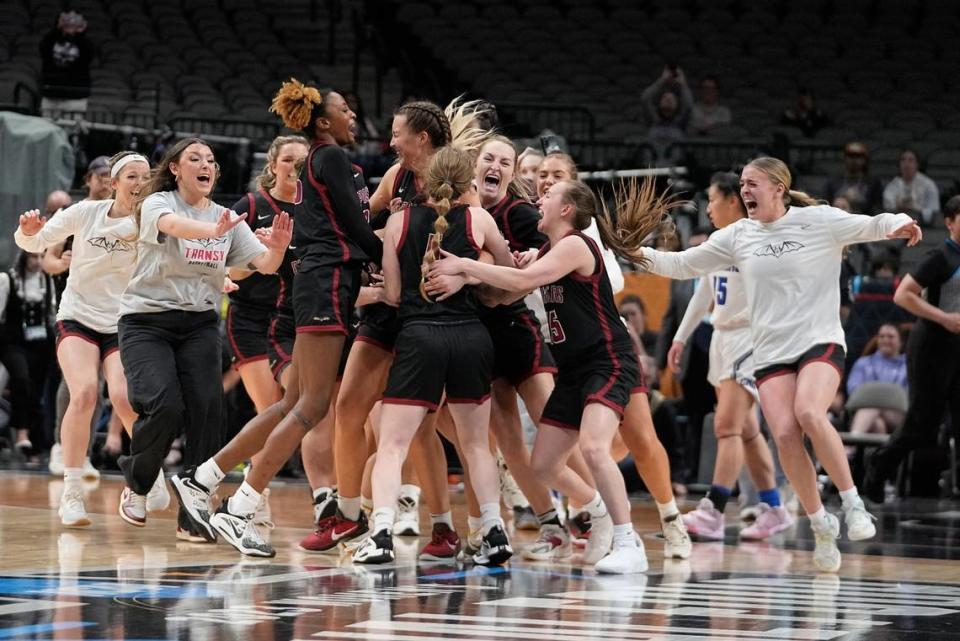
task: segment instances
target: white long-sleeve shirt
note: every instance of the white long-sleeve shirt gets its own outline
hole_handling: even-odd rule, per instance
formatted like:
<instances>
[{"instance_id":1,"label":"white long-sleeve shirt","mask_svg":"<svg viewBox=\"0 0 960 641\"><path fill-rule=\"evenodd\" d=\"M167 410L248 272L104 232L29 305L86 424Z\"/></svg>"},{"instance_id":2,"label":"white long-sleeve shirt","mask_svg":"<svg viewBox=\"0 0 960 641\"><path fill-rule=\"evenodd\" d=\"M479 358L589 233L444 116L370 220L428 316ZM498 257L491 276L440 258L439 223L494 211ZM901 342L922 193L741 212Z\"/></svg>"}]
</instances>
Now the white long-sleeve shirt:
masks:
<instances>
[{"instance_id":1,"label":"white long-sleeve shirt","mask_svg":"<svg viewBox=\"0 0 960 641\"><path fill-rule=\"evenodd\" d=\"M57 320L74 320L98 332L108 334L117 333L120 298L130 278L136 261L138 226L133 216L114 218L107 216L115 201L111 200L81 201L57 213L33 236L25 236L19 228L14 235L16 244L27 251L38 253L74 235L70 271L57 315Z\"/></svg>"},{"instance_id":2,"label":"white long-sleeve shirt","mask_svg":"<svg viewBox=\"0 0 960 641\"><path fill-rule=\"evenodd\" d=\"M873 217L850 214L829 206L791 207L783 217L771 223L744 219L712 234L705 243L681 252L662 252L644 248L644 254L651 262L650 271L674 278L692 278L723 270L733 265L740 269L751 321L750 326L754 344L754 357L757 368L794 361L814 345L826 343L845 344L839 313L840 295L838 284L843 247L855 243L881 240L894 230L913 221L907 214L881 214Z\"/></svg>"}]
</instances>

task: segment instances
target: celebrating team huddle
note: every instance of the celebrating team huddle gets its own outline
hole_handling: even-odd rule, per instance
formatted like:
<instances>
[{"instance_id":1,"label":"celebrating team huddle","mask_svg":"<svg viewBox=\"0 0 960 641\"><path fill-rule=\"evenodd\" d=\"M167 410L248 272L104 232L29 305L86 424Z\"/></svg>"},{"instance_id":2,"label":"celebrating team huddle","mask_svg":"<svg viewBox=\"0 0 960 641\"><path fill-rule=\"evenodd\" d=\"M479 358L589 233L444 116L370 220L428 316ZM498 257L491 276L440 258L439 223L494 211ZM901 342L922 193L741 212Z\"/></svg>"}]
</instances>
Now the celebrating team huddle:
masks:
<instances>
[{"instance_id":1,"label":"celebrating team huddle","mask_svg":"<svg viewBox=\"0 0 960 641\"><path fill-rule=\"evenodd\" d=\"M840 494L847 536L853 541L874 537L875 526L856 490L842 443L825 415L842 375L844 344L836 283L845 246L888 238L920 239L920 227L906 214L850 215L792 189L790 172L780 159L756 158L737 175L715 176L710 188L710 215L718 229L705 243L682 252L661 252L644 245L680 203L649 180L624 184L610 209L578 176L573 158L557 151L543 156L536 184L523 180L513 141L484 128L483 103L406 103L394 114L391 144L399 157L372 194L344 148L354 143L355 116L340 94L291 81L282 85L270 107L295 134L272 143L256 189L227 210L210 199L219 173L212 149L200 138L173 144L155 168L141 155L123 151L111 159L112 200L79 202L46 221L36 210L22 214L15 242L35 253L73 236L74 259L58 317L57 355L72 399L63 424L65 488L59 512L64 526L90 525L79 483L93 409L91 385L102 367L114 406L131 438L130 453L119 461L127 483L118 510L125 522L140 528L170 501L161 464L176 437L185 434L184 471L169 479L180 505L176 536L193 542L224 540L248 556L274 557L267 535L270 482L299 447L313 494L316 529L299 543L304 551L322 553L347 546L355 563L378 564L395 560L393 535L417 533L416 502L421 491L430 513L431 537L420 558L501 566L515 553L501 514L497 450L536 514L539 537L520 552L530 560L566 559L583 540L582 562L602 573L637 574L649 566L613 446L622 440L657 505L666 557L688 558L693 545L687 531L707 540L724 537L723 508L745 460L762 498L757 521L739 533L745 539L766 539L794 523L777 492L770 452L757 421L756 401L775 439L781 464L815 532L814 565L821 571L838 571L840 520L823 508L805 437ZM709 380L717 390L717 459L711 491L695 510L682 516L675 500L667 453L656 436L640 356L613 299L623 282L618 260L670 278L705 278L669 353L674 365L696 322L712 309L715 321ZM231 293L226 335L257 415L228 443L222 431L218 311L224 290ZM453 444L464 466L468 527L462 538L453 525L442 436ZM214 493L229 471L249 460L245 479L235 493L215 505ZM517 398L538 428L531 450L524 443Z\"/></svg>"}]
</instances>

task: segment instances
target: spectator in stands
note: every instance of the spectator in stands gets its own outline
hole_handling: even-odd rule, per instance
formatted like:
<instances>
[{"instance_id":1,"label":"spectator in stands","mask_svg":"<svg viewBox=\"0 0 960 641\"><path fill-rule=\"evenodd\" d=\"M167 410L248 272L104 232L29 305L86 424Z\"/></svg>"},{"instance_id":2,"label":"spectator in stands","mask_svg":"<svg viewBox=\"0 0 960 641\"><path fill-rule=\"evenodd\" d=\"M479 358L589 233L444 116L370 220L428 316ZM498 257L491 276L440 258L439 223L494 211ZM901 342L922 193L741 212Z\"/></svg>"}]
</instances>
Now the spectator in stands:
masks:
<instances>
[{"instance_id":1,"label":"spectator in stands","mask_svg":"<svg viewBox=\"0 0 960 641\"><path fill-rule=\"evenodd\" d=\"M544 159L544 154L531 147L526 147L519 155L517 160L519 173L522 180L526 181L532 192L536 192L536 183L540 167Z\"/></svg>"},{"instance_id":2,"label":"spectator in stands","mask_svg":"<svg viewBox=\"0 0 960 641\"><path fill-rule=\"evenodd\" d=\"M655 353L658 336L657 332L648 331L646 325L646 309L643 300L638 296L630 294L624 297L620 302L619 309L620 315L624 318L636 337L638 342L637 346L641 355Z\"/></svg>"},{"instance_id":3,"label":"spectator in stands","mask_svg":"<svg viewBox=\"0 0 960 641\"><path fill-rule=\"evenodd\" d=\"M53 343L53 327L55 311L55 295L52 279L40 269L40 255L20 251L10 270L0 275L0 360L9 372L12 407L11 423L16 429L15 448L31 462L35 462L38 453L46 449L48 439L43 429L43 413L41 397L50 367L54 360Z\"/></svg>"},{"instance_id":4,"label":"spectator in stands","mask_svg":"<svg viewBox=\"0 0 960 641\"><path fill-rule=\"evenodd\" d=\"M902 343L899 329L893 323L884 323L879 329L877 333L867 346L863 354L854 364L849 373L846 386L848 397L853 395L856 390L865 383L874 382L893 383L907 389L907 374L906 357L901 351ZM855 434L874 433L889 434L902 425L904 417L902 412L891 409L863 408L856 411L851 423L850 431ZM853 453L852 448L848 448L848 455Z\"/></svg>"},{"instance_id":5,"label":"spectator in stands","mask_svg":"<svg viewBox=\"0 0 960 641\"><path fill-rule=\"evenodd\" d=\"M700 97L693 107L689 127L689 132L698 135L709 135L715 127L732 123L732 115L730 109L719 102L719 84L717 78L712 75L707 75L701 82Z\"/></svg>"},{"instance_id":6,"label":"spectator in stands","mask_svg":"<svg viewBox=\"0 0 960 641\"><path fill-rule=\"evenodd\" d=\"M682 69L674 65L668 65L659 78L643 91L641 97L650 125L648 139L655 149L659 160L669 161L670 145L684 139L693 106L693 98Z\"/></svg>"},{"instance_id":7,"label":"spectator in stands","mask_svg":"<svg viewBox=\"0 0 960 641\"><path fill-rule=\"evenodd\" d=\"M915 217L923 224L928 226L933 223L935 214L940 209L940 195L936 183L919 170L920 163L917 153L911 149L904 149L899 156L899 176L891 180L886 186L883 192L883 206L886 211L905 212Z\"/></svg>"},{"instance_id":8,"label":"spectator in stands","mask_svg":"<svg viewBox=\"0 0 960 641\"><path fill-rule=\"evenodd\" d=\"M879 179L871 177L869 173L869 153L865 144L854 141L846 144L844 150L844 173L840 176L833 177L828 181L826 189L828 202L832 202L839 197L845 197L850 206L849 213L872 215L879 213L882 203L883 188Z\"/></svg>"},{"instance_id":9,"label":"spectator in stands","mask_svg":"<svg viewBox=\"0 0 960 641\"><path fill-rule=\"evenodd\" d=\"M876 450L868 460L864 486L864 495L877 503L884 500L885 482L893 476L900 464L909 453L922 445L934 443L942 421L945 407L949 408L955 435L960 431L960 196L954 196L944 205L943 214L949 236L940 248L930 253L927 258L905 276L895 292L894 302L918 317L908 341L909 408L903 424L894 434L886 445Z\"/></svg>"},{"instance_id":10,"label":"spectator in stands","mask_svg":"<svg viewBox=\"0 0 960 641\"><path fill-rule=\"evenodd\" d=\"M86 113L91 87L90 67L95 49L85 33L88 24L83 16L75 11L61 12L54 27L40 40L39 49L41 58L42 86L41 114L47 117L81 117Z\"/></svg>"},{"instance_id":11,"label":"spectator in stands","mask_svg":"<svg viewBox=\"0 0 960 641\"><path fill-rule=\"evenodd\" d=\"M781 116L781 125L799 128L807 137L812 137L821 129L830 124L829 118L816 104L816 100L812 91L805 87L799 87L794 107L786 109Z\"/></svg>"}]
</instances>

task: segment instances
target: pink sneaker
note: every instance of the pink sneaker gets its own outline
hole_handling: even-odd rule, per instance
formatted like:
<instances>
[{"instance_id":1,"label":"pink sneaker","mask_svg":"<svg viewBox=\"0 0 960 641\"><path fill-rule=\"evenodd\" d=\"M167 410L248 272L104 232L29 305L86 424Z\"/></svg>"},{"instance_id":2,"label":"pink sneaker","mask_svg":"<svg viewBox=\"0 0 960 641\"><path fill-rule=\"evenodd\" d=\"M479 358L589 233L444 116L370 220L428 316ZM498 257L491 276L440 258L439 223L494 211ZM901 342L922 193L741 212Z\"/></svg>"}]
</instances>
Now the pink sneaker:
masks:
<instances>
[{"instance_id":1,"label":"pink sneaker","mask_svg":"<svg viewBox=\"0 0 960 641\"><path fill-rule=\"evenodd\" d=\"M714 540L724 540L725 516L713 506L712 501L705 497L701 499L696 509L681 516L688 533L701 539Z\"/></svg>"},{"instance_id":2,"label":"pink sneaker","mask_svg":"<svg viewBox=\"0 0 960 641\"><path fill-rule=\"evenodd\" d=\"M751 540L763 540L791 527L794 523L794 518L782 505L773 508L762 502L758 504L760 512L753 524L743 528L740 532L740 538Z\"/></svg>"}]
</instances>

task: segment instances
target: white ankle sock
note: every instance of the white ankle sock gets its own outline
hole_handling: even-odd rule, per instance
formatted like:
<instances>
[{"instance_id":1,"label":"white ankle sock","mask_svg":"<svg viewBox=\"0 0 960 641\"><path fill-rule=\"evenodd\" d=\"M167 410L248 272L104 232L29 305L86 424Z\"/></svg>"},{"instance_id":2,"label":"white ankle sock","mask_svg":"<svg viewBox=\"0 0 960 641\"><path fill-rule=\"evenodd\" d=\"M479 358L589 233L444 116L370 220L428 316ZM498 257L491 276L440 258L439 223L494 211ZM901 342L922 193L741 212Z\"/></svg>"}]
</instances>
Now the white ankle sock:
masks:
<instances>
[{"instance_id":1,"label":"white ankle sock","mask_svg":"<svg viewBox=\"0 0 960 641\"><path fill-rule=\"evenodd\" d=\"M469 514L467 518L469 532L471 533L479 531L482 527L483 523L483 519L480 517L469 516Z\"/></svg>"},{"instance_id":2,"label":"white ankle sock","mask_svg":"<svg viewBox=\"0 0 960 641\"><path fill-rule=\"evenodd\" d=\"M219 484L225 476L224 472L220 468L212 457L198 466L195 472L195 477L196 481L205 487L210 493L214 492Z\"/></svg>"},{"instance_id":3,"label":"white ankle sock","mask_svg":"<svg viewBox=\"0 0 960 641\"><path fill-rule=\"evenodd\" d=\"M254 513L262 495L245 481L243 483L229 500L228 505L228 509L231 514L238 516L247 516Z\"/></svg>"},{"instance_id":4,"label":"white ankle sock","mask_svg":"<svg viewBox=\"0 0 960 641\"><path fill-rule=\"evenodd\" d=\"M664 521L666 518L679 512L675 499L671 499L669 502L662 504L656 503L661 521Z\"/></svg>"},{"instance_id":5,"label":"white ankle sock","mask_svg":"<svg viewBox=\"0 0 960 641\"><path fill-rule=\"evenodd\" d=\"M395 518L395 509L391 507L382 507L374 510L372 514L373 524L372 532L376 533L386 529L387 531L392 533L392 529Z\"/></svg>"},{"instance_id":6,"label":"white ankle sock","mask_svg":"<svg viewBox=\"0 0 960 641\"><path fill-rule=\"evenodd\" d=\"M500 508L499 503L480 504L482 528L484 534L490 531L492 527L501 525Z\"/></svg>"},{"instance_id":7,"label":"white ankle sock","mask_svg":"<svg viewBox=\"0 0 960 641\"><path fill-rule=\"evenodd\" d=\"M591 518L599 518L605 516L607 513L607 509L598 490L594 496L583 508L590 514Z\"/></svg>"},{"instance_id":8,"label":"white ankle sock","mask_svg":"<svg viewBox=\"0 0 960 641\"><path fill-rule=\"evenodd\" d=\"M338 507L344 517L352 521L359 519L361 507L361 497L350 497L338 496Z\"/></svg>"},{"instance_id":9,"label":"white ankle sock","mask_svg":"<svg viewBox=\"0 0 960 641\"><path fill-rule=\"evenodd\" d=\"M624 524L614 525L613 528L613 541L615 545L618 544L633 543L634 532L632 524L629 522Z\"/></svg>"},{"instance_id":10,"label":"white ankle sock","mask_svg":"<svg viewBox=\"0 0 960 641\"><path fill-rule=\"evenodd\" d=\"M332 487L322 486L312 490L312 496L315 501L319 496L323 495L329 498L333 491Z\"/></svg>"},{"instance_id":11,"label":"white ankle sock","mask_svg":"<svg viewBox=\"0 0 960 641\"><path fill-rule=\"evenodd\" d=\"M452 516L452 512L448 511L440 514L430 514L431 525L435 527L437 525L441 523L446 524L451 530L453 529Z\"/></svg>"},{"instance_id":12,"label":"white ankle sock","mask_svg":"<svg viewBox=\"0 0 960 641\"><path fill-rule=\"evenodd\" d=\"M82 484L83 467L78 467L76 468L64 468L64 478L65 484L75 484L79 485Z\"/></svg>"},{"instance_id":13,"label":"white ankle sock","mask_svg":"<svg viewBox=\"0 0 960 641\"><path fill-rule=\"evenodd\" d=\"M829 523L827 516L828 514L822 505L816 512L809 514L809 517L812 527L822 529L828 527Z\"/></svg>"},{"instance_id":14,"label":"white ankle sock","mask_svg":"<svg viewBox=\"0 0 960 641\"><path fill-rule=\"evenodd\" d=\"M421 491L420 487L410 484L402 484L400 488L399 497L401 498L408 497L412 499L415 503L419 503Z\"/></svg>"},{"instance_id":15,"label":"white ankle sock","mask_svg":"<svg viewBox=\"0 0 960 641\"><path fill-rule=\"evenodd\" d=\"M859 496L856 486L853 486L851 489L838 492L842 501L842 507L844 511L847 511L862 504L862 500Z\"/></svg>"}]
</instances>

